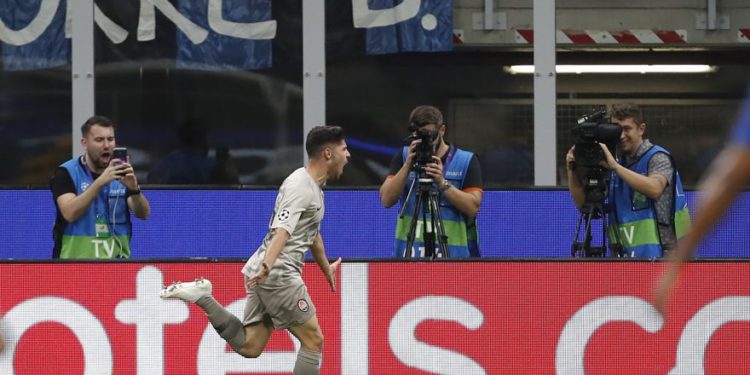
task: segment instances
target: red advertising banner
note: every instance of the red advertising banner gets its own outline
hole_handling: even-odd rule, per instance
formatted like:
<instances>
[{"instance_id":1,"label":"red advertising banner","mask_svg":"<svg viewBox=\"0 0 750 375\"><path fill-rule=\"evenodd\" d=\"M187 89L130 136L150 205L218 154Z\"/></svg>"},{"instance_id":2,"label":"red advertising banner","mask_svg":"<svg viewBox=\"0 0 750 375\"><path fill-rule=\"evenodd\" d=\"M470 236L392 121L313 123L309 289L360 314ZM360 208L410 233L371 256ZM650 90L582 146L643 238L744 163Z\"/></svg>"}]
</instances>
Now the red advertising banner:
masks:
<instances>
[{"instance_id":1,"label":"red advertising banner","mask_svg":"<svg viewBox=\"0 0 750 375\"><path fill-rule=\"evenodd\" d=\"M317 310L325 339L321 374L750 374L750 263L693 263L686 267L666 320L655 311L647 298L663 264L642 262L481 262L391 263L344 263L338 277L338 292L333 294L314 263L306 265L304 277ZM199 307L179 301L159 299L158 292L164 284L204 277L213 281L214 297L236 315L242 316L244 297L241 263L126 263L0 264L0 328L7 348L0 356L0 374L275 374L292 373L299 343L284 331L276 331L262 356L253 360L233 353L213 329Z\"/></svg>"}]
</instances>

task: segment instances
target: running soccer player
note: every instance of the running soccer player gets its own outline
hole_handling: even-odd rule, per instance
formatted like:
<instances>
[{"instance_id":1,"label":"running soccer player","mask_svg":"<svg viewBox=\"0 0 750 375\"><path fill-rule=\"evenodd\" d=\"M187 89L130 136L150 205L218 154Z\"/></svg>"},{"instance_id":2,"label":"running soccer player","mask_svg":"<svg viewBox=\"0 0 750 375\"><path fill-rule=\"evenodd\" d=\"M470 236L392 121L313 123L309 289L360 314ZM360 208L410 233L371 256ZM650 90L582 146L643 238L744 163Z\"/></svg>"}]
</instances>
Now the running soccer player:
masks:
<instances>
[{"instance_id":1,"label":"running soccer player","mask_svg":"<svg viewBox=\"0 0 750 375\"><path fill-rule=\"evenodd\" d=\"M325 209L322 187L328 179L339 179L350 157L342 128L337 126L320 126L312 129L307 135L306 148L309 158L307 166L298 169L288 176L279 189L267 234L259 247L241 270L245 277L246 300L243 319L239 319L225 309L211 296L212 286L210 281L202 278L192 282L175 283L160 292L161 298L175 298L198 304L205 312L210 322L220 336L240 355L250 358L258 357L263 351L274 329L287 329L302 342L294 368L295 375L318 374L322 356L323 336L316 314L316 310L301 276L305 255L309 248L315 260L325 276L331 288L335 292L335 272L341 262L340 258L330 265L326 256L323 240L319 232Z\"/></svg>"}]
</instances>

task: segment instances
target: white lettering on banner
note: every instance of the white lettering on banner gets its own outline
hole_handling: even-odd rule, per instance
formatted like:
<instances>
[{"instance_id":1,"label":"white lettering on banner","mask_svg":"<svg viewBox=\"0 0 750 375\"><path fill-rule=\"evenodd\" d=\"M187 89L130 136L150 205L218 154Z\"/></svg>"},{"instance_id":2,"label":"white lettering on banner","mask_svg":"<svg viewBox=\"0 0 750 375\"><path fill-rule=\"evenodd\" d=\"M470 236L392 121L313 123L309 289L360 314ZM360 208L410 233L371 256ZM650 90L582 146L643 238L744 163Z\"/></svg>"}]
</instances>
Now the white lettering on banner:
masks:
<instances>
[{"instance_id":1,"label":"white lettering on banner","mask_svg":"<svg viewBox=\"0 0 750 375\"><path fill-rule=\"evenodd\" d=\"M368 7L368 0L352 0L353 12L353 19L354 27L359 28L372 28L392 25L414 18L419 12L421 5L421 0L405 0L400 4L392 8L373 10Z\"/></svg>"},{"instance_id":2,"label":"white lettering on banner","mask_svg":"<svg viewBox=\"0 0 750 375\"><path fill-rule=\"evenodd\" d=\"M118 44L123 42L127 37L129 33L123 28L118 25L103 13L97 5L95 5L94 10L94 19L95 23L113 43ZM73 1L69 0L68 5ZM71 14L70 12L67 14Z\"/></svg>"},{"instance_id":3,"label":"white lettering on banner","mask_svg":"<svg viewBox=\"0 0 750 375\"><path fill-rule=\"evenodd\" d=\"M7 374L14 374L14 353L18 342L27 330L40 323L58 323L69 329L81 345L84 363L84 375L100 375L113 374L113 360L109 337L99 320L84 307L67 299L55 297L39 297L26 300L7 311L2 319L13 324L8 324L5 332L6 336L6 352L0 356L0 373Z\"/></svg>"},{"instance_id":4,"label":"white lettering on banner","mask_svg":"<svg viewBox=\"0 0 750 375\"><path fill-rule=\"evenodd\" d=\"M556 350L555 363L557 374L585 375L584 358L586 347L590 339L597 330L606 324L612 322L633 322L651 334L663 328L664 320L661 315L648 301L632 296L611 296L597 299L589 303L576 312L567 322L560 335Z\"/></svg>"},{"instance_id":5,"label":"white lettering on banner","mask_svg":"<svg viewBox=\"0 0 750 375\"><path fill-rule=\"evenodd\" d=\"M145 266L138 273L136 279L136 299L125 299L118 303L115 309L115 317L122 323L136 325L136 334L137 374L164 374L164 324L181 324L189 318L189 309L184 302L176 300L164 300L159 297L159 292L163 284L162 273L156 268L152 266Z\"/></svg>"},{"instance_id":6,"label":"white lettering on banner","mask_svg":"<svg viewBox=\"0 0 750 375\"><path fill-rule=\"evenodd\" d=\"M43 33L44 33L51 23L56 13L59 6L59 0L42 0L36 16L24 27L18 30L11 30L0 18L0 41L11 45L20 46L30 43L37 39Z\"/></svg>"},{"instance_id":7,"label":"white lettering on banner","mask_svg":"<svg viewBox=\"0 0 750 375\"><path fill-rule=\"evenodd\" d=\"M340 315L341 329L341 374L368 375L369 371L369 315L369 272L367 263L342 263L339 289L341 297L341 311Z\"/></svg>"},{"instance_id":8,"label":"white lettering on banner","mask_svg":"<svg viewBox=\"0 0 750 375\"><path fill-rule=\"evenodd\" d=\"M294 369L297 353L301 345L299 341L287 330L282 331L287 334L294 345L294 351L264 351L260 357L249 360L231 351L226 350L227 343L218 335L212 326L208 324L203 332L197 354L197 371L199 375L224 375L230 373L291 373ZM243 298L232 303L226 307L229 312L241 318L243 314L245 299Z\"/></svg>"},{"instance_id":9,"label":"white lettering on banner","mask_svg":"<svg viewBox=\"0 0 750 375\"><path fill-rule=\"evenodd\" d=\"M635 225L630 225L628 226L624 226L619 228L619 229L627 239L627 245L632 245L633 243Z\"/></svg>"},{"instance_id":10,"label":"white lettering on banner","mask_svg":"<svg viewBox=\"0 0 750 375\"><path fill-rule=\"evenodd\" d=\"M140 6L137 41L147 41L154 40L156 36L156 28L155 13L157 8L185 34L192 43L201 44L208 36L208 31L193 22L183 15L167 0L140 0ZM255 40L275 39L278 23L274 20L244 23L224 20L222 14L223 0L210 0L208 7L208 23L210 28L220 34L242 39ZM38 13L32 21L22 29L12 31L0 18L0 41L12 45L21 46L32 42L39 38L47 29L51 23L58 9L60 0L42 0ZM94 21L112 43L119 44L126 40L129 33L102 12L98 5L94 4ZM72 35L72 7L76 5L74 0L67 1L64 27L65 37L69 39Z\"/></svg>"},{"instance_id":11,"label":"white lettering on banner","mask_svg":"<svg viewBox=\"0 0 750 375\"><path fill-rule=\"evenodd\" d=\"M457 352L426 344L416 339L415 331L418 325L427 320L439 320L456 322L468 329L475 330L481 327L484 321L484 316L481 310L465 300L450 296L426 296L417 298L401 307L395 314L390 323L388 333L388 340L394 354L402 363L421 370L444 374L486 374L485 370L475 361Z\"/></svg>"},{"instance_id":12,"label":"white lettering on banner","mask_svg":"<svg viewBox=\"0 0 750 375\"><path fill-rule=\"evenodd\" d=\"M704 375L704 360L706 348L713 334L723 325L730 322L741 321L750 322L750 297L744 296L724 297L714 301L704 307L691 319L687 323L680 338L677 349L675 367L670 371L669 375L693 374L698 375Z\"/></svg>"},{"instance_id":13,"label":"white lettering on banner","mask_svg":"<svg viewBox=\"0 0 750 375\"><path fill-rule=\"evenodd\" d=\"M274 39L276 34L277 26L277 22L273 20L251 23L243 23L228 21L224 20L222 12L223 4L223 0L210 0L208 7L208 23L210 27L218 33L225 35L243 39L259 40L266 39Z\"/></svg>"},{"instance_id":14,"label":"white lettering on banner","mask_svg":"<svg viewBox=\"0 0 750 375\"><path fill-rule=\"evenodd\" d=\"M165 325L191 324L191 331L198 318L188 322L191 310L184 301L158 299L163 277L161 270L151 265L140 267L133 281L128 270L126 280L136 285L122 285L110 297L121 296L119 301L103 302L107 306L114 305L114 312L96 309L98 316L74 300L51 296L41 296L22 300L3 313L3 331L7 347L0 359L0 374L13 374L18 359L24 360L41 352L59 356L63 349L47 347L50 337L38 341L21 343L26 332L42 322L57 323L67 328L79 343L83 357L83 374L111 374L114 370L113 347L127 356L126 362L135 355L139 374L165 373L165 348L172 344L179 348L180 362L195 355L197 373L201 375L235 373L250 373L291 372L300 343L290 337L296 350L266 352L260 358L249 360L226 350L226 345L209 324L204 327L196 352L192 343L164 342L164 336L183 341L181 335L165 335ZM403 364L426 371L444 374L483 374L487 372L479 363L464 354L420 342L415 335L416 328L425 321L436 320L455 322L472 331L489 324L484 318L490 313L502 313L502 303L484 312L477 306L454 296L425 296L416 297L399 308L388 323L388 343L392 352ZM584 374L584 355L589 342L597 330L612 322L631 322L650 333L661 331L665 321L648 302L635 296L608 296L593 300L583 306L570 317L560 333L555 354L556 374ZM371 285L368 264L344 264L341 270L340 299L341 339L341 374L367 375L370 366L378 366L381 356L370 348L371 334L379 338L382 332L373 332L369 324L370 319L380 319L381 306L371 305L369 298L372 292L380 297L391 298L392 290L378 289L377 280ZM729 322L750 322L750 295L720 297L707 303L685 325L677 345L675 366L669 374L703 374L706 349L714 334ZM43 289L50 293L66 293L69 283L55 283L64 279L66 274L60 273ZM241 316L244 299L238 299L227 306L231 313ZM122 330L118 322L135 326L136 340L130 340L132 329ZM102 322L115 330L110 338ZM39 293L31 289L17 295L22 298L27 293ZM606 360L606 353L600 353L596 360ZM537 306L547 306L547 302L539 301ZM16 301L14 296L6 300Z\"/></svg>"},{"instance_id":15,"label":"white lettering on banner","mask_svg":"<svg viewBox=\"0 0 750 375\"><path fill-rule=\"evenodd\" d=\"M176 25L178 29L182 31L193 44L200 44L208 37L208 31L194 23L184 16L167 0L141 0L137 38L138 41L149 41L155 39L155 9L158 8L163 14L166 17Z\"/></svg>"},{"instance_id":16,"label":"white lettering on banner","mask_svg":"<svg viewBox=\"0 0 750 375\"><path fill-rule=\"evenodd\" d=\"M123 42L127 37L129 33L124 29L118 25L102 12L98 6L99 5L94 4L94 19L95 23L113 43L118 44ZM65 28L65 37L69 39L72 37L72 9L74 5L75 1L68 1L66 9Z\"/></svg>"}]
</instances>

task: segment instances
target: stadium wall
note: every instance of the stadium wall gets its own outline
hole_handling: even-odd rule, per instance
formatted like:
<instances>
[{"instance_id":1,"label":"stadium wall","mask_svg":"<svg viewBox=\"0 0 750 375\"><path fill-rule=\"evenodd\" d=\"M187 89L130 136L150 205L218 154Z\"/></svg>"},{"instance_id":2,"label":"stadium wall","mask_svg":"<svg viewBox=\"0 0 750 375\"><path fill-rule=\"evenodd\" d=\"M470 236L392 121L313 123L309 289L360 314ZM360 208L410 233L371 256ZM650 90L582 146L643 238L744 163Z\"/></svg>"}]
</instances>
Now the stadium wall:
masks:
<instances>
[{"instance_id":1,"label":"stadium wall","mask_svg":"<svg viewBox=\"0 0 750 375\"><path fill-rule=\"evenodd\" d=\"M273 190L144 190L152 206L152 216L146 221L134 219L133 257L137 259L194 257L225 258L249 257L259 244L265 234L277 192ZM571 256L571 246L580 214L572 203L567 190L519 190L485 191L479 216L480 246L483 257L512 258L563 258ZM321 229L330 257L357 258L383 258L392 256L397 207L386 209L381 206L377 190L326 190L326 215ZM0 206L4 210L0 220L0 259L50 259L52 251L52 227L56 211L49 190L0 190ZM750 258L750 193L744 192L721 224L702 246L697 254L702 258ZM600 241L601 221L596 221L593 232L596 241ZM690 207L695 209L695 193L688 192Z\"/></svg>"}]
</instances>

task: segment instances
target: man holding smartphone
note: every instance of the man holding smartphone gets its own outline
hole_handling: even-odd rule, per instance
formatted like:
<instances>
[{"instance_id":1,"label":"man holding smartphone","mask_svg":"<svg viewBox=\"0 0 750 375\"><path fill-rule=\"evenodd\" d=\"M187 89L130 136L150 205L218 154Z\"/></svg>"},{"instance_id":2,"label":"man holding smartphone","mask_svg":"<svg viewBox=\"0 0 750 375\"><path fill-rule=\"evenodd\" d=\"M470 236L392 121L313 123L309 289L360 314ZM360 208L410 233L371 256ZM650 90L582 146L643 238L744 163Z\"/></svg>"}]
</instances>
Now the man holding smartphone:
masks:
<instances>
[{"instance_id":1,"label":"man holding smartphone","mask_svg":"<svg viewBox=\"0 0 750 375\"><path fill-rule=\"evenodd\" d=\"M139 218L145 220L150 212L150 204L141 191L125 148L115 148L114 121L102 116L92 116L81 127L81 144L84 150L84 154L61 164L50 181L50 185L57 210L57 215L53 231L54 243L53 258L68 259L95 259L129 258L131 254L130 243L132 228L129 211Z\"/></svg>"}]
</instances>

